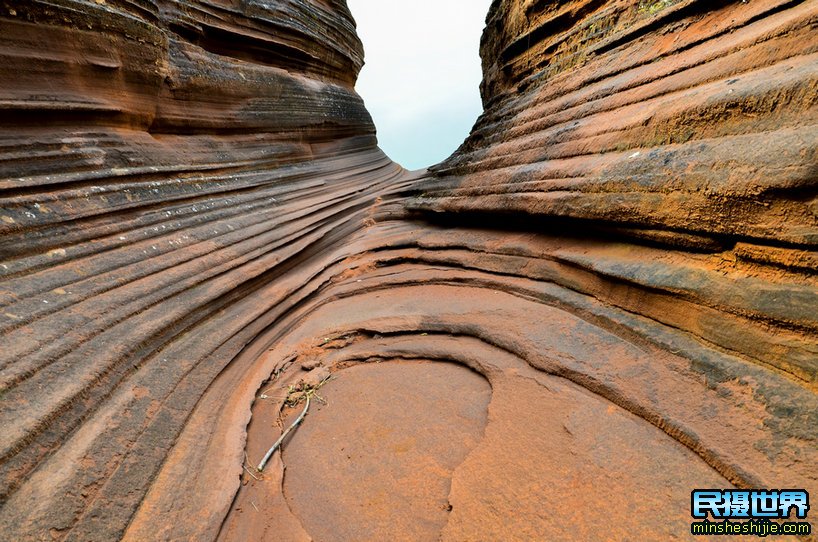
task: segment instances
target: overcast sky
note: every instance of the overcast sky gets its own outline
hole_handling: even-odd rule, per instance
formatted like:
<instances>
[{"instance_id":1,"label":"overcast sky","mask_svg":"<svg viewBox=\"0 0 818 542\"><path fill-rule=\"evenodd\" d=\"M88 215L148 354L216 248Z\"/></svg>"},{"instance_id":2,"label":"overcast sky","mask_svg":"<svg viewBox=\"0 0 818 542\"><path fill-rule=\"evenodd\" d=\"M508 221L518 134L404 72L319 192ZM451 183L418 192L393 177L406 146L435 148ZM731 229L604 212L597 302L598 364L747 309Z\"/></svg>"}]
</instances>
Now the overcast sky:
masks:
<instances>
[{"instance_id":1,"label":"overcast sky","mask_svg":"<svg viewBox=\"0 0 818 542\"><path fill-rule=\"evenodd\" d=\"M358 26L358 33L364 45L366 64L358 80L357 87L375 121L380 146L391 158L408 169L417 169L438 163L450 155L464 140L482 109L479 94L479 84L482 77L479 55L479 42L491 0L346 0Z\"/></svg>"}]
</instances>

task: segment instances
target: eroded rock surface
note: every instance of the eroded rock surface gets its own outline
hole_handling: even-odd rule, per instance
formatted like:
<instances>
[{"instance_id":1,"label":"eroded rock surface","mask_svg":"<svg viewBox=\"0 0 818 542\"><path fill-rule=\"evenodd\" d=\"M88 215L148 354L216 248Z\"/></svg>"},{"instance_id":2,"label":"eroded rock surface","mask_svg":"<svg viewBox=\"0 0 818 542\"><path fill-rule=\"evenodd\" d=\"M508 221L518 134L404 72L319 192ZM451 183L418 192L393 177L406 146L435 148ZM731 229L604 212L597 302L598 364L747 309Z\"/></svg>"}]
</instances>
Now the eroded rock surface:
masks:
<instances>
[{"instance_id":1,"label":"eroded rock surface","mask_svg":"<svg viewBox=\"0 0 818 542\"><path fill-rule=\"evenodd\" d=\"M13 540L240 540L242 531L226 529L240 509L275 517L262 536L278 539L322 539L288 502L300 499L284 481L286 463L301 469L297 453L277 454L259 481L250 469L282 430L274 424L290 386L319 364L341 381L350 365L387 360L456 362L481 373L493 387L485 430L466 458L453 467L442 538L568 539L634 534L643 539L684 536L690 490L698 486L803 487L818 495L818 155L818 3L813 1L579 0L570 2L495 0L482 43L484 113L460 150L428 172L407 173L378 150L371 120L353 86L364 55L345 1L6 1L0 4L0 260L0 532ZM597 512L576 515L578 501L595 503ZM599 531L603 520L623 531Z\"/></svg>"},{"instance_id":2,"label":"eroded rock surface","mask_svg":"<svg viewBox=\"0 0 818 542\"><path fill-rule=\"evenodd\" d=\"M322 388L321 394L327 405L317 404L310 420L293 438L282 457L287 468L284 489L291 509L301 520L306 530L317 540L436 540L448 521L452 470L459 466L483 436L491 390L487 381L468 369L452 364L418 361L356 365L347 369L334 381Z\"/></svg>"}]
</instances>

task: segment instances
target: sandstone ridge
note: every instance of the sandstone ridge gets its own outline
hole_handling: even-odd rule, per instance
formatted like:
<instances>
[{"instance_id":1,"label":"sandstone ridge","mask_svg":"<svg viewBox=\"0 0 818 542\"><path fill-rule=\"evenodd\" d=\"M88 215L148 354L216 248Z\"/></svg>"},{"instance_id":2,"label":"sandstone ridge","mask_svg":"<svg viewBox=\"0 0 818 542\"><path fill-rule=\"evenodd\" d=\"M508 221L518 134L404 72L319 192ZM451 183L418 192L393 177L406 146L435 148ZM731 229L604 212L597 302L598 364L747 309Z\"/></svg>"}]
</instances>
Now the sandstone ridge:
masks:
<instances>
[{"instance_id":1,"label":"sandstone ridge","mask_svg":"<svg viewBox=\"0 0 818 542\"><path fill-rule=\"evenodd\" d=\"M328 495L314 489L308 444L344 434L344 417L325 409L258 481L247 473L281 428L272 424L286 398L264 392L299 382L304 367L322 366L341 381L346 368L377 362L418 363L416 369L380 370L390 376L443 362L469 367L489 384L438 369L470 383L461 399L471 423L440 469L416 457L448 495L428 525L441 539L658 539L688 532L690 490L705 482L716 487L802 487L818 495L818 183L818 5L815 1L593 0L494 0L481 45L484 112L458 152L427 171L407 172L378 149L372 121L354 87L364 53L344 0L229 1L225 0L6 1L0 4L0 126L0 426L0 531L13 540L242 540L251 532L278 539L307 540L316 521L309 503ZM392 526L343 518L361 540L399 536ZM450 389L429 387L413 406L419 419L431 419L423 400L457 405ZM374 377L360 373L325 393L341 403ZM341 510L358 510L355 494L340 487L329 497ZM362 437L360 442L389 443L402 453L403 439ZM260 502L263 519L247 519Z\"/></svg>"}]
</instances>

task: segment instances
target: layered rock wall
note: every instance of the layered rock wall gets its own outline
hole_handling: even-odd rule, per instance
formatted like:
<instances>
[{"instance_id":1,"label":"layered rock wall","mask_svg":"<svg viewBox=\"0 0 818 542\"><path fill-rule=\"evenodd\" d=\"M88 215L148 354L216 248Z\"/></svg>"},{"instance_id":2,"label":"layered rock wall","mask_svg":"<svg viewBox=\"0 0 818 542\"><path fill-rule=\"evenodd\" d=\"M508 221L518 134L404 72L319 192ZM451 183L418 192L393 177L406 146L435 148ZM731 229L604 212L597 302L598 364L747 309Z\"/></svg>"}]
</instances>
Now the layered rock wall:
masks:
<instances>
[{"instance_id":1,"label":"layered rock wall","mask_svg":"<svg viewBox=\"0 0 818 542\"><path fill-rule=\"evenodd\" d=\"M695 334L703 339L772 368L813 389L818 381L815 310L816 180L818 173L818 71L815 5L811 2L706 3L693 1L632 2L495 2L481 46L485 75L482 90L487 109L461 150L441 165L409 207L432 212L516 217L524 229L554 235L583 229L605 244L591 251L560 249L566 262L606 278L687 302L683 315L640 302L617 301L629 309Z\"/></svg>"},{"instance_id":2,"label":"layered rock wall","mask_svg":"<svg viewBox=\"0 0 818 542\"><path fill-rule=\"evenodd\" d=\"M652 494L684 526L693 474L673 493L642 467L639 442L617 441L607 422L574 403L613 417L668 457L686 458L729 487L804 487L818 494L818 322L814 308L818 299L818 176L818 3L811 1L707 2L703 0L495 0L482 43L484 113L459 151L429 172L408 174L377 150L371 119L352 88L363 57L350 14L342 1L233 2L221 1L6 2L0 4L0 56L7 76L1 86L0 203L0 359L1 529L14 539L128 540L236 539L231 504L241 500L246 432L262 383L295 381L300 361L319 358L329 366L393 358L456 361L481 372L494 387L485 436L467 465L454 471L445 539L503 538L513 526L536 538L570 537L578 522L543 523L539 502L522 493L533 472L560 473L585 500L644 539L667 538L678 531L633 515L637 495ZM272 532L308 536L284 504ZM581 524L584 538L610 537L609 520ZM621 464L611 465L594 455L601 446L623 450ZM568 519L574 510L555 495L551 514ZM591 461L599 468L592 480L582 480ZM496 456L508 467L501 473L490 470ZM608 493L593 492L602 479Z\"/></svg>"},{"instance_id":3,"label":"layered rock wall","mask_svg":"<svg viewBox=\"0 0 818 542\"><path fill-rule=\"evenodd\" d=\"M120 537L199 398L229 362L266 325L262 313L296 303L309 278L344 252L332 253L348 232L359 229L373 201L403 173L377 149L372 120L352 87L363 62L363 50L344 2L318 0L273 2L126 0L25 1L0 4L0 209L0 328L2 332L0 359L0 499L0 530L10 539L114 540Z\"/></svg>"}]
</instances>

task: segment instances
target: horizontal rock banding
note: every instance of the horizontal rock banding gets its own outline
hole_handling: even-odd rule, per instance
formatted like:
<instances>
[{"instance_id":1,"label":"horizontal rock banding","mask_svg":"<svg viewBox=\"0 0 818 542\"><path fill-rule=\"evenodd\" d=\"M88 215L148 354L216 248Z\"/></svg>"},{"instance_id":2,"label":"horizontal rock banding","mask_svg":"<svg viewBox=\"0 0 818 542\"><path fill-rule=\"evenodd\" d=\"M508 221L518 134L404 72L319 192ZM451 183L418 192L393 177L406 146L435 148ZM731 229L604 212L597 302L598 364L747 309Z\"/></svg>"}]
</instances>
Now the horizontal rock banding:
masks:
<instances>
[{"instance_id":1,"label":"horizontal rock banding","mask_svg":"<svg viewBox=\"0 0 818 542\"><path fill-rule=\"evenodd\" d=\"M326 265L324 253L362 225L372 202L404 174L375 147L374 126L353 86L364 55L349 12L342 3L302 2L260 3L239 8L213 2L65 2L11 2L0 8L0 51L6 75L0 94L4 131L0 145L0 255L0 325L2 329L0 483L4 503L0 516L4 533L19 540L50 538L112 540L121 537L196 403L224 367L264 326L257 317L280 304L295 303L304 281Z\"/></svg>"},{"instance_id":2,"label":"horizontal rock banding","mask_svg":"<svg viewBox=\"0 0 818 542\"><path fill-rule=\"evenodd\" d=\"M248 493L239 489L245 454L273 435L249 418L281 403L259 397L263 382L295 382L300 362L322 362L341 378L349 364L396 359L457 362L482 373L496 389L481 452L454 469L444 539L492 532L515 490L478 493L499 479L486 459L499 444L496 428L524 439L546 438L526 431L547 421L566 430L539 448L582 488L582 463L597 445L571 432L593 433L595 412L606 412L669 460L695 465L684 480L646 480L644 470L609 464L600 473L630 472L631 481L616 486L624 504L632 488L676 493L705 476L726 486L804 487L817 492L818 356L816 302L816 133L816 3L767 0L749 2L659 1L493 2L482 44L484 113L460 150L430 171L408 174L377 149L371 120L353 86L364 56L345 2L319 0L275 2L61 0L57 2L6 2L0 9L0 54L7 77L0 94L0 337L0 496L0 528L15 540L230 539L229 525ZM559 538L561 531L532 508L510 536ZM295 539L310 534L286 505L280 480L275 520ZM678 532L629 517L643 537ZM511 420L515 397L524 397L529 421ZM547 405L573 405L552 418ZM555 502L539 488L532 503ZM586 536L602 536L587 524Z\"/></svg>"},{"instance_id":3,"label":"horizontal rock banding","mask_svg":"<svg viewBox=\"0 0 818 542\"><path fill-rule=\"evenodd\" d=\"M460 151L440 166L409 207L439 213L512 213L558 220L541 225L548 229L593 227L612 241L628 243L635 239L683 249L667 257L680 259L673 263L637 261L641 256L590 251L574 262L616 280L634 281L762 324L766 354L758 355L756 341L709 338L712 342L782 369L814 390L816 379L816 322L808 315L816 289L813 267L790 264L815 253L818 218L816 214L816 73L815 5L811 2L758 2L741 4L693 2L653 2L497 3L483 40L484 80L483 95L487 110ZM779 350L795 332L798 354ZM681 326L700 335L708 333L688 323ZM693 250L714 255L685 255Z\"/></svg>"}]
</instances>

